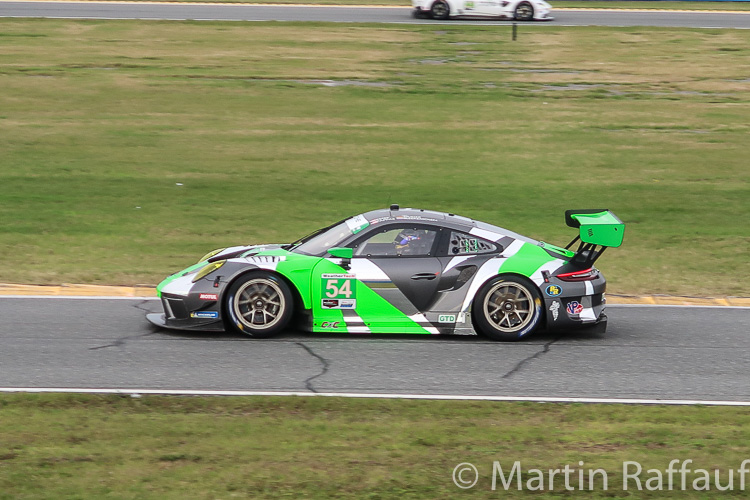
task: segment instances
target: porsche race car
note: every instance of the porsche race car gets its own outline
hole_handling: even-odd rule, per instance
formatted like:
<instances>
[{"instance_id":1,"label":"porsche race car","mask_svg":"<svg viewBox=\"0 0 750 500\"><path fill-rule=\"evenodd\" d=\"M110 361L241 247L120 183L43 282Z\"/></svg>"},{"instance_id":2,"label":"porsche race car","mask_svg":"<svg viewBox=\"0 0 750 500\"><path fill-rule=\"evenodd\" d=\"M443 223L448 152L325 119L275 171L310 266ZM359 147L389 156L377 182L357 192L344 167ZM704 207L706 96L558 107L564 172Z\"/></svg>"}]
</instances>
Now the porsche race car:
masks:
<instances>
[{"instance_id":1,"label":"porsche race car","mask_svg":"<svg viewBox=\"0 0 750 500\"><path fill-rule=\"evenodd\" d=\"M417 18L430 18L440 20L445 20L453 18L490 18L504 20L529 21L550 21L554 19L551 15L551 5L543 0L412 0L413 16Z\"/></svg>"},{"instance_id":2,"label":"porsche race car","mask_svg":"<svg viewBox=\"0 0 750 500\"><path fill-rule=\"evenodd\" d=\"M165 279L156 287L165 312L146 316L153 324L166 328L207 331L233 330L258 338L269 337L287 328L294 319L300 329L312 332L434 334L478 334L500 341L516 341L542 328L596 327L600 332L606 328L605 297L606 279L593 265L606 248L621 246L625 226L610 210L566 210L566 224L579 230L577 237L565 248L531 239L505 229L457 215L392 205L389 209L375 210L336 222L290 244L239 246L214 250L189 267Z\"/></svg>"}]
</instances>

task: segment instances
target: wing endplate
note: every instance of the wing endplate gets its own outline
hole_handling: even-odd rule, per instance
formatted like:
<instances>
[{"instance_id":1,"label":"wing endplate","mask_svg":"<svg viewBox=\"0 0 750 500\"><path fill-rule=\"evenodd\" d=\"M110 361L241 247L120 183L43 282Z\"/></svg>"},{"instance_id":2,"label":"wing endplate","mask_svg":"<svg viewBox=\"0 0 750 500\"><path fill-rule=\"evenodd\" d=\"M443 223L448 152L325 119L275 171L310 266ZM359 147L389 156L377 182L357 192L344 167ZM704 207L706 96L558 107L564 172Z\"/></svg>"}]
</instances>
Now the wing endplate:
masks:
<instances>
[{"instance_id":1,"label":"wing endplate","mask_svg":"<svg viewBox=\"0 0 750 500\"><path fill-rule=\"evenodd\" d=\"M590 209L588 210L567 210L565 213L566 224L571 227L578 227L581 242L610 247L618 247L623 243L625 225L615 214L606 209Z\"/></svg>"}]
</instances>

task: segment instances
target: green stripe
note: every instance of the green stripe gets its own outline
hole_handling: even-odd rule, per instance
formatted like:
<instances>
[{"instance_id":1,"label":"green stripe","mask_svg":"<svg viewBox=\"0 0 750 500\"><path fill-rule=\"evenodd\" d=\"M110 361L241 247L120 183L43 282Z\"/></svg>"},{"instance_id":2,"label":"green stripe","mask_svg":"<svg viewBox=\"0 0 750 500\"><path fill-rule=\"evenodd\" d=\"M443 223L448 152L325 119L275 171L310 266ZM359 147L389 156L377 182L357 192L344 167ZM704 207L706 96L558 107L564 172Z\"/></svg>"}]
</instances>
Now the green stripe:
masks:
<instances>
[{"instance_id":1,"label":"green stripe","mask_svg":"<svg viewBox=\"0 0 750 500\"><path fill-rule=\"evenodd\" d=\"M498 272L505 273L516 273L530 278L541 266L549 262L556 260L552 257L542 248L536 245L528 243L524 243L520 250L514 255L502 261Z\"/></svg>"}]
</instances>

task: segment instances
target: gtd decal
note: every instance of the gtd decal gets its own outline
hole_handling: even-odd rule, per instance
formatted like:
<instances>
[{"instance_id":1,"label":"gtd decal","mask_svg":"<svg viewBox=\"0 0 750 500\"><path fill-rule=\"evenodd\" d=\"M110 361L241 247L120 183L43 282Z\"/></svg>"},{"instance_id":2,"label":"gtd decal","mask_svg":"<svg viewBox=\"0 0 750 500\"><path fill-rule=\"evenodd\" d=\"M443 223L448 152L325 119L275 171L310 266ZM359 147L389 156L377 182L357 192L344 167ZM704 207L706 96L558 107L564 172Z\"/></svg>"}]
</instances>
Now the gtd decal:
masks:
<instances>
[{"instance_id":1,"label":"gtd decal","mask_svg":"<svg viewBox=\"0 0 750 500\"><path fill-rule=\"evenodd\" d=\"M328 321L321 323L321 328L328 329L334 329L339 327L339 323L341 322L326 322Z\"/></svg>"},{"instance_id":2,"label":"gtd decal","mask_svg":"<svg viewBox=\"0 0 750 500\"><path fill-rule=\"evenodd\" d=\"M548 296L556 297L562 294L562 286L552 284L547 287L545 291Z\"/></svg>"},{"instance_id":3,"label":"gtd decal","mask_svg":"<svg viewBox=\"0 0 750 500\"><path fill-rule=\"evenodd\" d=\"M451 314L446 314L442 315L439 315L438 320L439 323L455 323L456 321L456 316Z\"/></svg>"}]
</instances>

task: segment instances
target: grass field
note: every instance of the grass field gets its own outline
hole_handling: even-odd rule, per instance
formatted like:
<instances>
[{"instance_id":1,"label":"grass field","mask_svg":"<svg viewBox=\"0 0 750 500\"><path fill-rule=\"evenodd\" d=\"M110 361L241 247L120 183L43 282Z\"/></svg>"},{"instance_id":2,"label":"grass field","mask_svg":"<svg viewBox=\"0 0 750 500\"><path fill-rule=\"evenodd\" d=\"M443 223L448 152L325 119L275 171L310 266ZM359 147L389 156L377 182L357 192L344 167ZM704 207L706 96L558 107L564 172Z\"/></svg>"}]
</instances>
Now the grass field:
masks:
<instances>
[{"instance_id":1,"label":"grass field","mask_svg":"<svg viewBox=\"0 0 750 500\"><path fill-rule=\"evenodd\" d=\"M623 461L640 462L644 487L648 469L666 470L671 460L693 460L689 468L710 470L712 487L717 468L721 486L727 486L731 468L734 472L733 491L692 491L696 473L687 474L687 491L675 491L670 494L679 498L746 497L740 489L738 470L742 461L749 458L750 416L747 409L723 407L685 407L367 400L328 398L247 398L105 397L74 395L0 395L0 499L59 498L449 498L466 495L471 498L521 497L524 492L503 490L498 477L496 492L491 490L492 462L499 461L506 475L515 461L520 461L523 469L562 469L565 465L586 471L601 468L607 472L607 491L598 475L588 498L636 497L661 499L666 492L637 491L634 480L628 480L628 491L623 491ZM475 464L481 477L472 490L459 490L450 479L454 467L463 461ZM553 482L554 499L584 494L566 491L562 475ZM579 489L578 472L570 475L572 488ZM588 471L581 486L588 490ZM680 474L673 485L680 490Z\"/></svg>"},{"instance_id":2,"label":"grass field","mask_svg":"<svg viewBox=\"0 0 750 500\"><path fill-rule=\"evenodd\" d=\"M213 248L233 244L288 241L323 224L393 202L463 214L558 244L567 242L574 233L562 223L565 208L609 207L627 223L624 247L607 252L600 262L615 293L672 293L690 295L748 295L740 276L750 274L745 248L750 240L748 170L750 32L741 30L521 27L518 42L511 41L509 28L498 26L391 26L324 24L26 20L0 19L0 206L3 216L0 243L5 259L0 282L152 284Z\"/></svg>"}]
</instances>

